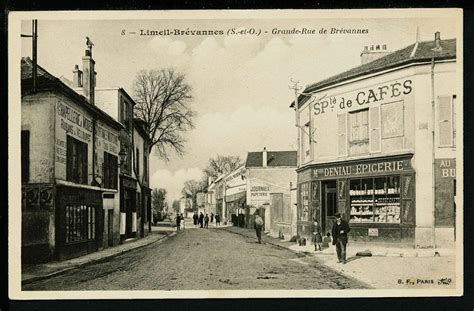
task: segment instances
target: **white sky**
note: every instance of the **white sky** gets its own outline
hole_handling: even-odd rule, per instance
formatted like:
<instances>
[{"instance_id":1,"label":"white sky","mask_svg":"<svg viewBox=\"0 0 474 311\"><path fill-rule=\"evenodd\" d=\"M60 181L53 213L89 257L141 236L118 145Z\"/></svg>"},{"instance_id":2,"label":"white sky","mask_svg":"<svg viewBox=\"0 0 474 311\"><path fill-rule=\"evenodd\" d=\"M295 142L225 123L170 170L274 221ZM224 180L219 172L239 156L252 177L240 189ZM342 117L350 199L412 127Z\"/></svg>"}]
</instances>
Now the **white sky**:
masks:
<instances>
[{"instance_id":1,"label":"white sky","mask_svg":"<svg viewBox=\"0 0 474 311\"><path fill-rule=\"evenodd\" d=\"M288 107L294 97L293 91L289 89L290 79L299 80L303 86L320 80L356 66L360 64L360 53L365 45L387 44L388 49L393 51L414 43L418 25L421 40L433 40L435 31L441 31L441 39L454 38L456 31L454 19L445 18L387 19L327 19L315 18L311 19L197 20L112 20L102 21L88 20L46 21L38 19L38 63L52 74L72 79L72 71L76 63L80 65L85 48L85 37L89 36L94 43L93 56L96 62L97 80L98 87L122 86L133 96L132 85L136 72L142 69L173 67L185 73L193 89L193 108L198 114L195 120L195 129L186 134L186 154L181 158L175 156L167 163L155 156L151 157L151 188L162 187L168 190L170 200L179 198L181 189L185 180L199 178L209 158L218 155L239 155L244 159L248 151L260 151L265 146L269 150L296 150L297 131L294 125L294 111ZM141 29L159 30L164 28L225 29L242 26L260 28L270 32L259 36L215 37L195 36L154 36L121 35L122 30L137 32ZM319 29L323 27L368 28L369 35L272 35L271 30L276 27L286 29L302 27ZM31 40L23 38L21 56L31 56ZM23 21L22 33L31 33L31 21Z\"/></svg>"}]
</instances>

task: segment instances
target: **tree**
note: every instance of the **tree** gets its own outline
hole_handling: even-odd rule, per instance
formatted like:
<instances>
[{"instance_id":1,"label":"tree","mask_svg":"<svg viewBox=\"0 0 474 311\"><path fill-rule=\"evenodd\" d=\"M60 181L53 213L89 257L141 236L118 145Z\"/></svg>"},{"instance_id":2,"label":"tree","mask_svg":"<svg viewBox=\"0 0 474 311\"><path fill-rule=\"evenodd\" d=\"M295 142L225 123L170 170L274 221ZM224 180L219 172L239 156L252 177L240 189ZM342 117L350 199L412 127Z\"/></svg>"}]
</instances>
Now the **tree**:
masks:
<instances>
[{"instance_id":1,"label":"tree","mask_svg":"<svg viewBox=\"0 0 474 311\"><path fill-rule=\"evenodd\" d=\"M206 184L204 179L202 180L191 180L185 181L182 191L183 196L186 198L191 198L192 200L194 210L197 206L197 193L203 191L207 184Z\"/></svg>"},{"instance_id":2,"label":"tree","mask_svg":"<svg viewBox=\"0 0 474 311\"><path fill-rule=\"evenodd\" d=\"M152 193L152 199L153 207L157 212L161 212L164 210L166 203L166 197L167 193L166 189L162 188L158 189L155 188Z\"/></svg>"},{"instance_id":3,"label":"tree","mask_svg":"<svg viewBox=\"0 0 474 311\"><path fill-rule=\"evenodd\" d=\"M243 162L239 156L225 156L217 155L217 157L209 159L208 166L204 169L204 173L209 177L217 178L220 174L228 174L242 165L243 165Z\"/></svg>"},{"instance_id":4,"label":"tree","mask_svg":"<svg viewBox=\"0 0 474 311\"><path fill-rule=\"evenodd\" d=\"M172 204L172 208L176 214L177 213L180 211L180 200L174 200Z\"/></svg>"},{"instance_id":5,"label":"tree","mask_svg":"<svg viewBox=\"0 0 474 311\"><path fill-rule=\"evenodd\" d=\"M134 109L135 116L145 122L147 131L150 137L149 154L154 146L159 156L169 161L169 151L173 151L180 155L184 154L184 146L185 140L182 134L194 126L193 121L195 113L190 107L192 102L191 87L187 82L184 74L177 72L172 68L158 70L154 69L148 70L142 70L138 72L134 82L134 98L136 102Z\"/></svg>"}]
</instances>

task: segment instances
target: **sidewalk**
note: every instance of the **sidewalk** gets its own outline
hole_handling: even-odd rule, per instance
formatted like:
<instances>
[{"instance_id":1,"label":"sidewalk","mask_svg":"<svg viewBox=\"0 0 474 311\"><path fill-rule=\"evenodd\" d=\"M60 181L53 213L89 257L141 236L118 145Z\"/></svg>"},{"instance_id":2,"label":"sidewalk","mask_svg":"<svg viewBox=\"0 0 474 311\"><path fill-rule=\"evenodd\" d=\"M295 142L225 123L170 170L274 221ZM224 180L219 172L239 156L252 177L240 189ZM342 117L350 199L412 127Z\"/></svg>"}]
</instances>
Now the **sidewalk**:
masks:
<instances>
[{"instance_id":1,"label":"sidewalk","mask_svg":"<svg viewBox=\"0 0 474 311\"><path fill-rule=\"evenodd\" d=\"M148 236L141 238L126 240L124 244L120 244L116 246L75 258L64 261L33 265L24 265L22 268L22 285L34 282L40 280L52 277L82 266L103 261L138 248L146 246L156 242L168 236L171 236L175 234L176 229L171 227L161 227L152 227L152 231Z\"/></svg>"},{"instance_id":2,"label":"sidewalk","mask_svg":"<svg viewBox=\"0 0 474 311\"><path fill-rule=\"evenodd\" d=\"M378 289L404 289L411 288L422 289L431 288L442 289L455 288L456 271L455 266L456 260L455 249L446 248L436 249L440 256L434 256L434 249L423 249L388 247L366 243L349 242L347 250L347 264L338 263L336 255L335 247L331 245L325 250L316 252L313 245L309 243L305 246L300 246L295 243L264 235L262 241L266 243L286 248L297 253L302 254L343 274L357 279ZM255 231L237 227L230 227L225 230L251 238L256 239ZM356 255L362 251L369 251L373 255L369 257ZM437 284L443 279L448 280L448 284Z\"/></svg>"}]
</instances>

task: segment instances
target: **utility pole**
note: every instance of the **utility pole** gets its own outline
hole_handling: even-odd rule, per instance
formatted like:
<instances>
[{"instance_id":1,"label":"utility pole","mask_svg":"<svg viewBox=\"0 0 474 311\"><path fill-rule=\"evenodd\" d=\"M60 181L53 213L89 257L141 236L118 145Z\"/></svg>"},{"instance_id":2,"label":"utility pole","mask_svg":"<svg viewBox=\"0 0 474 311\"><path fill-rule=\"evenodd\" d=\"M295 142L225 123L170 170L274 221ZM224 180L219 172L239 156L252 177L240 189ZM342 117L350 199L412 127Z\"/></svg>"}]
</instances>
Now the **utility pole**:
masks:
<instances>
[{"instance_id":1,"label":"utility pole","mask_svg":"<svg viewBox=\"0 0 474 311\"><path fill-rule=\"evenodd\" d=\"M297 142L297 167L300 167L301 160L300 157L300 146L301 136L299 124L299 113L298 100L299 92L301 88L299 85L299 81L293 81L293 79L290 79L290 80L292 84L289 88L294 90L294 94L295 98L294 102L295 116L295 125L298 129Z\"/></svg>"},{"instance_id":2,"label":"utility pole","mask_svg":"<svg viewBox=\"0 0 474 311\"><path fill-rule=\"evenodd\" d=\"M33 20L32 21L32 34L30 35L21 34L21 37L31 37L32 39L32 52L33 66L32 71L33 89L33 93L36 93L37 85L36 86L37 74L37 24L37 20L35 19Z\"/></svg>"}]
</instances>

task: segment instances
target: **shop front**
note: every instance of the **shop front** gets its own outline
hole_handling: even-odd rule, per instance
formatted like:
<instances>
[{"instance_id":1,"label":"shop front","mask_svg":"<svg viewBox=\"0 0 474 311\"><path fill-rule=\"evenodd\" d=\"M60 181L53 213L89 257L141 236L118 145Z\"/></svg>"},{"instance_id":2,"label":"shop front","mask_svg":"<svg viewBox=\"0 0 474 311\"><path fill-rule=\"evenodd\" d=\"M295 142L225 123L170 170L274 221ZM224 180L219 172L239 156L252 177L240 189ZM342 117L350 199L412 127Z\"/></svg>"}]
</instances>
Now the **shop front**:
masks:
<instances>
[{"instance_id":1,"label":"shop front","mask_svg":"<svg viewBox=\"0 0 474 311\"><path fill-rule=\"evenodd\" d=\"M298 235L307 238L311 238L311 227L313 219L317 219L320 223L324 234L330 232L336 213L340 213L345 220L349 222L351 229L350 235L352 240L365 241L377 241L413 244L415 235L415 172L411 164L412 154L405 154L398 156L384 157L310 165L298 171L298 218L297 227Z\"/></svg>"},{"instance_id":2,"label":"shop front","mask_svg":"<svg viewBox=\"0 0 474 311\"><path fill-rule=\"evenodd\" d=\"M104 213L102 199L102 191L98 190L61 185L57 185L56 190L56 217L57 221L56 226L56 256L59 260L63 260L80 256L97 251L102 247L104 226Z\"/></svg>"},{"instance_id":3,"label":"shop front","mask_svg":"<svg viewBox=\"0 0 474 311\"><path fill-rule=\"evenodd\" d=\"M121 191L120 196L120 210L121 214L120 225L120 230L121 240L132 238L136 237L137 233L137 204L136 200L137 196L137 183L135 179L122 175L120 179L120 187Z\"/></svg>"}]
</instances>

